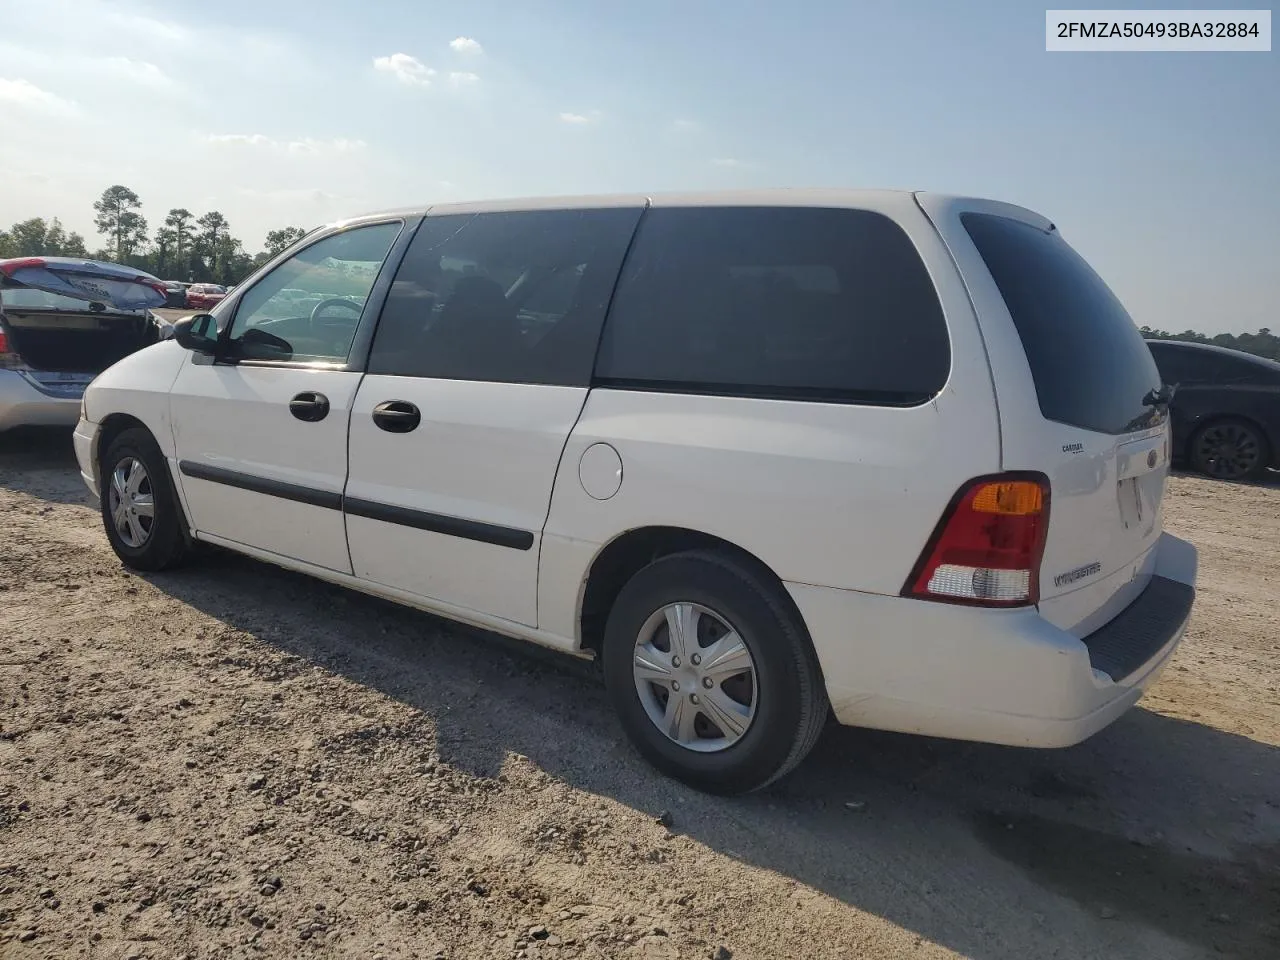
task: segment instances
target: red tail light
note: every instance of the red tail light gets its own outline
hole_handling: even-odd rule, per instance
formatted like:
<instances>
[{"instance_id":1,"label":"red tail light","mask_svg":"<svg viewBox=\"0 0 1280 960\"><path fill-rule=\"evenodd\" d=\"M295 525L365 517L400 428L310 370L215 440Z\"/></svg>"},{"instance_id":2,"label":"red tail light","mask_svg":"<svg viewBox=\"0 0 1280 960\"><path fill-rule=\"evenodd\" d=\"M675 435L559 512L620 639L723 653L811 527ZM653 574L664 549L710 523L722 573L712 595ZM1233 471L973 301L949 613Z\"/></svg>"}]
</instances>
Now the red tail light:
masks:
<instances>
[{"instance_id":1,"label":"red tail light","mask_svg":"<svg viewBox=\"0 0 1280 960\"><path fill-rule=\"evenodd\" d=\"M1049 483L1042 473L1009 473L975 479L962 488L948 507L903 590L903 595L921 599L994 607L1012 607L1036 604L1039 597L1039 572L1049 520Z\"/></svg>"},{"instance_id":2,"label":"red tail light","mask_svg":"<svg viewBox=\"0 0 1280 960\"><path fill-rule=\"evenodd\" d=\"M14 351L4 327L0 326L0 370L21 369L25 367L21 357Z\"/></svg>"}]
</instances>

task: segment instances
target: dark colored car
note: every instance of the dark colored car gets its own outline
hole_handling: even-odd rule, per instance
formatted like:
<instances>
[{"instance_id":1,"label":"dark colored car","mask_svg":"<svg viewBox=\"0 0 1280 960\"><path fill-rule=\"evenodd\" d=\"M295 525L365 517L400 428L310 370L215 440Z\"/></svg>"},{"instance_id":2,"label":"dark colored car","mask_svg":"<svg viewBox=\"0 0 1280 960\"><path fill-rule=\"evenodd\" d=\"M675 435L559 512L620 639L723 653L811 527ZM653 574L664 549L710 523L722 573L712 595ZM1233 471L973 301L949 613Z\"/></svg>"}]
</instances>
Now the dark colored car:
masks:
<instances>
[{"instance_id":1,"label":"dark colored car","mask_svg":"<svg viewBox=\"0 0 1280 960\"><path fill-rule=\"evenodd\" d=\"M1147 342L1164 382L1176 386L1172 406L1174 458L1183 460L1198 471L1220 479L1243 480L1260 478L1272 466L1280 467L1280 362L1214 345L1168 340L1152 340Z\"/></svg>"},{"instance_id":2,"label":"dark colored car","mask_svg":"<svg viewBox=\"0 0 1280 960\"><path fill-rule=\"evenodd\" d=\"M182 281L170 280L164 282L166 293L166 301L164 306L170 308L183 309L187 308L187 288L191 285Z\"/></svg>"}]
</instances>

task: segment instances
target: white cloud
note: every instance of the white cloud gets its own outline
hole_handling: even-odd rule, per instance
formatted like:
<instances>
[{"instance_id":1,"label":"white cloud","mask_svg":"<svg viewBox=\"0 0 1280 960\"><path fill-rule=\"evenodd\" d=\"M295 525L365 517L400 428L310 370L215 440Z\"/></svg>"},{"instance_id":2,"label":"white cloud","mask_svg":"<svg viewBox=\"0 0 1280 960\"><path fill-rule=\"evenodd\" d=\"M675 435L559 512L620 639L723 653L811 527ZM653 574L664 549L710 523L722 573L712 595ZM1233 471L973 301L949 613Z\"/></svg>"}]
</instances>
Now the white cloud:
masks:
<instances>
[{"instance_id":1,"label":"white cloud","mask_svg":"<svg viewBox=\"0 0 1280 960\"><path fill-rule=\"evenodd\" d=\"M748 165L745 161L735 158L714 158L710 160L711 165L724 168L740 168Z\"/></svg>"},{"instance_id":2,"label":"white cloud","mask_svg":"<svg viewBox=\"0 0 1280 960\"><path fill-rule=\"evenodd\" d=\"M156 39L169 42L184 42L192 36L191 31L179 24L169 21L165 21L139 14L111 9L105 5L101 8L108 19L122 28L125 33L144 33Z\"/></svg>"},{"instance_id":3,"label":"white cloud","mask_svg":"<svg viewBox=\"0 0 1280 960\"><path fill-rule=\"evenodd\" d=\"M202 138L207 142L213 144L242 145L248 145L252 146L274 144L274 140L261 134L207 134Z\"/></svg>"},{"instance_id":4,"label":"white cloud","mask_svg":"<svg viewBox=\"0 0 1280 960\"><path fill-rule=\"evenodd\" d=\"M324 140L312 138L284 141L256 133L254 134L205 134L200 139L209 144L219 146L246 147L259 147L296 154L311 155L339 153L344 154L364 150L367 145L363 140L342 138Z\"/></svg>"},{"instance_id":5,"label":"white cloud","mask_svg":"<svg viewBox=\"0 0 1280 960\"><path fill-rule=\"evenodd\" d=\"M560 112L559 119L563 122L572 125L585 125L595 122L600 119L601 115L600 111L596 110L591 110L587 114L583 114L572 112Z\"/></svg>"},{"instance_id":6,"label":"white cloud","mask_svg":"<svg viewBox=\"0 0 1280 960\"><path fill-rule=\"evenodd\" d=\"M284 146L290 153L314 154L330 152L337 153L349 153L365 149L367 145L363 140L355 139L337 138L329 140L318 140L311 138L307 138L300 140L290 141Z\"/></svg>"},{"instance_id":7,"label":"white cloud","mask_svg":"<svg viewBox=\"0 0 1280 960\"><path fill-rule=\"evenodd\" d=\"M262 190L240 186L236 191L240 195L258 200L274 203L303 203L319 205L330 205L348 199L317 188L286 188L271 190Z\"/></svg>"},{"instance_id":8,"label":"white cloud","mask_svg":"<svg viewBox=\"0 0 1280 960\"><path fill-rule=\"evenodd\" d=\"M0 78L0 104L10 104L48 114L65 115L76 112L75 104L39 87L24 79L11 79Z\"/></svg>"},{"instance_id":9,"label":"white cloud","mask_svg":"<svg viewBox=\"0 0 1280 960\"><path fill-rule=\"evenodd\" d=\"M483 47L479 42L472 38L460 36L450 42L449 46L457 53L469 55L479 55L483 53Z\"/></svg>"},{"instance_id":10,"label":"white cloud","mask_svg":"<svg viewBox=\"0 0 1280 960\"><path fill-rule=\"evenodd\" d=\"M436 73L434 69L428 67L416 58L405 53L396 53L389 56L377 57L373 60L374 70L389 73L402 83L409 85L429 86Z\"/></svg>"},{"instance_id":11,"label":"white cloud","mask_svg":"<svg viewBox=\"0 0 1280 960\"><path fill-rule=\"evenodd\" d=\"M449 85L456 88L474 85L479 82L480 78L477 74L470 72L453 71L449 73L448 78Z\"/></svg>"},{"instance_id":12,"label":"white cloud","mask_svg":"<svg viewBox=\"0 0 1280 960\"><path fill-rule=\"evenodd\" d=\"M116 56L107 58L103 62L105 69L111 73L140 84L157 88L171 88L175 82L154 63Z\"/></svg>"},{"instance_id":13,"label":"white cloud","mask_svg":"<svg viewBox=\"0 0 1280 960\"><path fill-rule=\"evenodd\" d=\"M672 125L675 130L682 131L692 131L700 129L700 124L696 121L688 119L675 119Z\"/></svg>"}]
</instances>

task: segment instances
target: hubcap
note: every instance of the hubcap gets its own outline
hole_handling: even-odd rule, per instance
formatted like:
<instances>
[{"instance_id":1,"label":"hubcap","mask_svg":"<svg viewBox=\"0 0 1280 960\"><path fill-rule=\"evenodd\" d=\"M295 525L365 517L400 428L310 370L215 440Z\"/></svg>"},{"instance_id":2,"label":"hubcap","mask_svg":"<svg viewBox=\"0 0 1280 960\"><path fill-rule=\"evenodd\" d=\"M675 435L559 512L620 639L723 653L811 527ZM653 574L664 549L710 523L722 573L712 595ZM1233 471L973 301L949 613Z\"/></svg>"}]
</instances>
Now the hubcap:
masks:
<instances>
[{"instance_id":1,"label":"hubcap","mask_svg":"<svg viewBox=\"0 0 1280 960\"><path fill-rule=\"evenodd\" d=\"M1211 426L1200 435L1197 442L1197 457L1211 476L1224 479L1237 479L1248 475L1257 465L1262 454L1260 442L1255 432L1240 424L1227 423Z\"/></svg>"},{"instance_id":2,"label":"hubcap","mask_svg":"<svg viewBox=\"0 0 1280 960\"><path fill-rule=\"evenodd\" d=\"M633 672L637 693L649 719L672 741L697 752L716 752L732 746L747 732L756 712L758 689L753 658L737 631L722 616L701 605L683 602L666 605L650 616L639 632L634 649Z\"/></svg>"},{"instance_id":3,"label":"hubcap","mask_svg":"<svg viewBox=\"0 0 1280 960\"><path fill-rule=\"evenodd\" d=\"M154 499L153 490L145 466L137 458L127 457L117 463L112 473L108 493L108 506L112 522L117 534L125 545L135 549L144 546L149 538L154 524Z\"/></svg>"}]
</instances>

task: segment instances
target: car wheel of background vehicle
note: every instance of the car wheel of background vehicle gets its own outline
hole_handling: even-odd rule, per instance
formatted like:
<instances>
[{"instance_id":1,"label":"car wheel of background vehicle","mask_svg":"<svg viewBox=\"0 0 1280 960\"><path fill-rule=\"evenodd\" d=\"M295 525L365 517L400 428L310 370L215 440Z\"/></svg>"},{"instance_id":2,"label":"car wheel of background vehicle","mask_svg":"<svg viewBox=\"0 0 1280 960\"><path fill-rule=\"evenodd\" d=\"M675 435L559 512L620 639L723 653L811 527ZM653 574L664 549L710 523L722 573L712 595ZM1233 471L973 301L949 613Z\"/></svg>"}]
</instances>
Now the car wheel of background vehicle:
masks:
<instances>
[{"instance_id":1,"label":"car wheel of background vehicle","mask_svg":"<svg viewBox=\"0 0 1280 960\"><path fill-rule=\"evenodd\" d=\"M1191 462L1199 472L1218 479L1233 480L1255 479L1264 473L1270 460L1270 451L1265 437L1257 427L1247 421L1223 418L1201 426L1194 434L1189 445Z\"/></svg>"},{"instance_id":2,"label":"car wheel of background vehicle","mask_svg":"<svg viewBox=\"0 0 1280 960\"><path fill-rule=\"evenodd\" d=\"M829 713L823 679L806 633L781 596L756 573L724 554L699 551L669 555L640 570L622 589L607 620L602 658L606 684L622 725L643 756L663 772L703 791L725 794L743 793L764 787L793 769L813 747Z\"/></svg>"},{"instance_id":3,"label":"car wheel of background vehicle","mask_svg":"<svg viewBox=\"0 0 1280 960\"><path fill-rule=\"evenodd\" d=\"M158 571L178 564L185 552L184 519L162 454L151 435L145 429L131 428L114 438L100 459L101 510L106 534L116 554L128 566L143 571Z\"/></svg>"}]
</instances>

